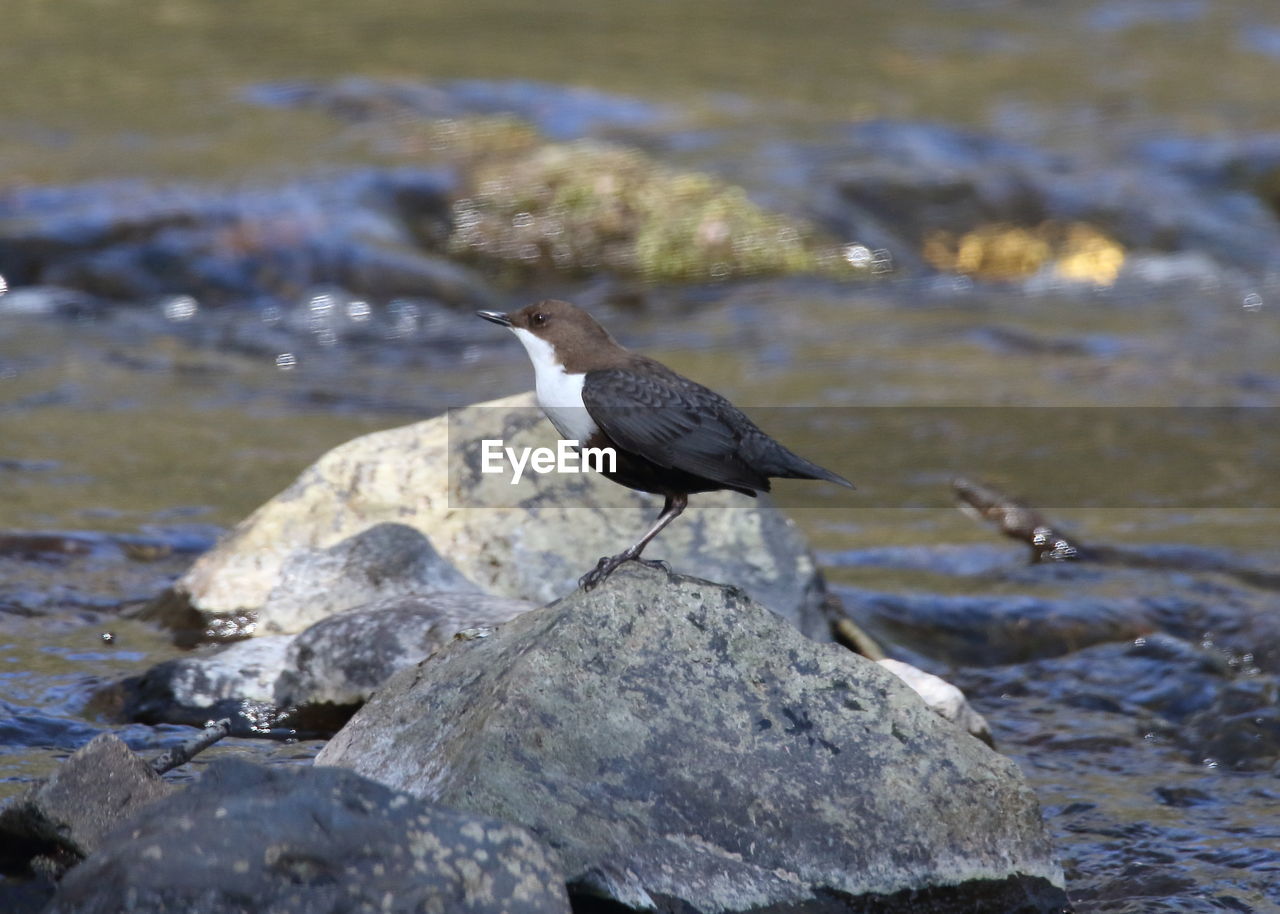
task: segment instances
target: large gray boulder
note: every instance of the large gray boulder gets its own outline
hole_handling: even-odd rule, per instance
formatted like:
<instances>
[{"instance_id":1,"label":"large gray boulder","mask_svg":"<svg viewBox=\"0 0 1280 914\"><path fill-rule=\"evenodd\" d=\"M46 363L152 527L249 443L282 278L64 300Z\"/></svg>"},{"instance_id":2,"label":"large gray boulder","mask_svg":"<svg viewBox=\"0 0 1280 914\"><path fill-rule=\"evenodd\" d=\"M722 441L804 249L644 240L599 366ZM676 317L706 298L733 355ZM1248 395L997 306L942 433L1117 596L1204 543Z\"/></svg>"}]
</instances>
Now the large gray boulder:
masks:
<instances>
[{"instance_id":1,"label":"large gray boulder","mask_svg":"<svg viewBox=\"0 0 1280 914\"><path fill-rule=\"evenodd\" d=\"M193 786L149 806L112 833L101 849L64 877L47 914L169 914L180 911L186 914L315 914L319 912L470 912L492 914L569 914L564 885L552 856L522 828L488 818L433 807L346 771L295 767L268 768L237 760L213 763Z\"/></svg>"},{"instance_id":2,"label":"large gray boulder","mask_svg":"<svg viewBox=\"0 0 1280 914\"><path fill-rule=\"evenodd\" d=\"M346 767L433 802L521 823L559 852L573 892L605 896L633 908L730 912L764 909L918 911L926 899L975 911L1045 911L1065 906L1062 879L1033 794L1014 764L934 713L894 674L835 645L815 643L737 589L628 564L600 587L518 617L486 637L455 641L418 666L395 675L319 754L317 765Z\"/></svg>"},{"instance_id":3,"label":"large gray boulder","mask_svg":"<svg viewBox=\"0 0 1280 914\"><path fill-rule=\"evenodd\" d=\"M325 454L287 489L255 511L176 583L173 594L154 605L151 616L173 620L194 610L198 619L182 621L212 633L253 634L265 604L298 603L280 586L295 555L323 550L380 524L392 523L416 529L468 580L485 592L543 603L568 593L601 556L621 551L647 528L658 512L661 500L622 488L597 475L526 474L519 486L511 486L508 476L481 474L481 441L501 440L509 447L555 447L557 435L527 394L451 411L428 421L359 437ZM829 626L821 608L827 592L804 540L796 526L764 498L757 500L734 493L711 493L694 497L692 507L648 548L649 557L668 559L676 570L735 583L811 637L829 638ZM274 606L269 616L273 630L299 630L295 621L279 622Z\"/></svg>"}]
</instances>

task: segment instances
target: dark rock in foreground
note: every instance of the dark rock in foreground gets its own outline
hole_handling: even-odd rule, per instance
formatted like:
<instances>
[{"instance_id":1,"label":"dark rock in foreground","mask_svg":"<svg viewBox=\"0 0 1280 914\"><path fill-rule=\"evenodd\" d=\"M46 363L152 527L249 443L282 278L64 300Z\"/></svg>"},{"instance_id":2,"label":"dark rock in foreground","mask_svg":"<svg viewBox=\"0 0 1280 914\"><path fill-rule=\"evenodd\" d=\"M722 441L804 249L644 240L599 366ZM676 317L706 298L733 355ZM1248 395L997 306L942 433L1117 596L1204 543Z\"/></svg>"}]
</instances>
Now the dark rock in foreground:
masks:
<instances>
[{"instance_id":1,"label":"dark rock in foreground","mask_svg":"<svg viewBox=\"0 0 1280 914\"><path fill-rule=\"evenodd\" d=\"M316 763L348 767L431 801L521 823L560 853L574 893L610 898L631 908L717 912L757 910L879 910L1046 911L1065 907L1061 878L1034 797L1013 764L933 713L891 673L838 647L811 642L737 589L627 565L600 587L521 616L487 637L451 643L427 661L392 678L322 752Z\"/></svg>"},{"instance_id":2,"label":"dark rock in foreground","mask_svg":"<svg viewBox=\"0 0 1280 914\"><path fill-rule=\"evenodd\" d=\"M350 773L331 769L267 768L232 760L212 764L197 784L149 808L111 835L105 847L71 872L60 885L48 914L105 914L128 910L140 914L182 911L215 914L246 911L307 914L344 911L568 912L563 882L547 854L523 829L487 818L435 808Z\"/></svg>"},{"instance_id":3,"label":"dark rock in foreground","mask_svg":"<svg viewBox=\"0 0 1280 914\"><path fill-rule=\"evenodd\" d=\"M37 858L44 860L34 868L55 873L106 845L103 835L151 803L168 795L172 790L150 766L117 737L105 732L71 755L48 779L37 783L0 813L0 872L21 872Z\"/></svg>"}]
</instances>

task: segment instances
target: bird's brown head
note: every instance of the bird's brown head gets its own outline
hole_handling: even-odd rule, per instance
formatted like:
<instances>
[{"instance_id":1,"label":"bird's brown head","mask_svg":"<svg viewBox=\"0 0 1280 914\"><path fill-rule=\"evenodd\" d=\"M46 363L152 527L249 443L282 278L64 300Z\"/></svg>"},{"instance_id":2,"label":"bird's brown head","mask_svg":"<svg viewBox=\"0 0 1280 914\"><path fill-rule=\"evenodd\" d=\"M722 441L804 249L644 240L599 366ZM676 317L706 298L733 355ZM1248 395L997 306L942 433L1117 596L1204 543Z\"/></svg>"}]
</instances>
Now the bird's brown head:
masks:
<instances>
[{"instance_id":1,"label":"bird's brown head","mask_svg":"<svg viewBox=\"0 0 1280 914\"><path fill-rule=\"evenodd\" d=\"M585 311L567 302L556 300L543 300L509 313L478 311L478 316L512 330L532 355L536 340L549 345L566 371L573 373L608 367L625 352L602 326Z\"/></svg>"}]
</instances>

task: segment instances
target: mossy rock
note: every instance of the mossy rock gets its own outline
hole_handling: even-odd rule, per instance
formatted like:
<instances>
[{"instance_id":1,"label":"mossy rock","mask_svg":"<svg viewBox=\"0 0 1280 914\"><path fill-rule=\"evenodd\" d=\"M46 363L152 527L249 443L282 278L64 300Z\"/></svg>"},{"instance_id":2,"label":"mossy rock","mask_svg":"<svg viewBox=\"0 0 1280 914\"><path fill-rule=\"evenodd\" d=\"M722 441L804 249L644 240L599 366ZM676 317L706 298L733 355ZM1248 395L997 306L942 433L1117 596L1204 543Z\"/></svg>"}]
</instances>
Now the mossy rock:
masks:
<instances>
[{"instance_id":1,"label":"mossy rock","mask_svg":"<svg viewBox=\"0 0 1280 914\"><path fill-rule=\"evenodd\" d=\"M548 144L509 155L484 157L469 170L465 194L455 203L450 252L471 259L505 264L519 274L547 272L586 274L603 271L657 281L707 281L752 275L801 273L854 274L833 241L821 238L810 224L756 206L742 189L703 174L677 171L660 165L640 151L597 142L583 141L565 144Z\"/></svg>"}]
</instances>

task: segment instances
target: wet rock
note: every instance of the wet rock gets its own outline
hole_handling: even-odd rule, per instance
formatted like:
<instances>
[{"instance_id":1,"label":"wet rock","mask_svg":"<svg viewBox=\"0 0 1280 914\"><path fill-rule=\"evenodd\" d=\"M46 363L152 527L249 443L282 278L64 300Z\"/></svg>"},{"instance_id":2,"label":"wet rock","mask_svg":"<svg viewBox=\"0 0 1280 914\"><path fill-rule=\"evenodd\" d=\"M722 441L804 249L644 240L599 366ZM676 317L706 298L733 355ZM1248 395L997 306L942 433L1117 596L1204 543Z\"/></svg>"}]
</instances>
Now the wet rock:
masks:
<instances>
[{"instance_id":1,"label":"wet rock","mask_svg":"<svg viewBox=\"0 0 1280 914\"><path fill-rule=\"evenodd\" d=\"M907 663L890 658L884 658L876 661L912 688L921 698L929 708L994 748L994 741L985 718L971 707L961 690L939 677L921 670Z\"/></svg>"},{"instance_id":2,"label":"wet rock","mask_svg":"<svg viewBox=\"0 0 1280 914\"><path fill-rule=\"evenodd\" d=\"M1059 655L1103 642L1130 640L1155 630L1154 613L1140 600L1072 599L1054 599L1031 595L962 595L919 593L889 593L840 588L840 595L851 616L877 639L902 646L918 654L940 660L969 665L1013 663Z\"/></svg>"},{"instance_id":3,"label":"wet rock","mask_svg":"<svg viewBox=\"0 0 1280 914\"><path fill-rule=\"evenodd\" d=\"M345 771L294 767L267 768L236 760L212 763L197 783L148 809L112 834L108 844L66 876L48 910L50 914L95 914L128 910L140 914L183 911L217 914L249 910L278 912L361 911L569 912L563 884L550 855L523 829L489 818L439 809Z\"/></svg>"},{"instance_id":4,"label":"wet rock","mask_svg":"<svg viewBox=\"0 0 1280 914\"><path fill-rule=\"evenodd\" d=\"M1033 796L1013 764L933 713L893 674L836 646L815 643L734 588L627 564L597 589L520 616L486 638L452 642L427 662L396 675L321 752L316 764L351 768L428 800L479 813L500 814L531 829L559 853L574 893L611 899L629 907L727 912L761 909L919 911L926 901L980 911L1055 910L1065 906L1062 881Z\"/></svg>"},{"instance_id":5,"label":"wet rock","mask_svg":"<svg viewBox=\"0 0 1280 914\"><path fill-rule=\"evenodd\" d=\"M534 603L475 593L435 593L391 598L331 616L298 635L288 647L284 667L275 687L276 704L285 707L325 704L355 707L367 700L373 691L397 671L425 659L461 632L475 630L482 632L537 607Z\"/></svg>"},{"instance_id":6,"label":"wet rock","mask_svg":"<svg viewBox=\"0 0 1280 914\"><path fill-rule=\"evenodd\" d=\"M119 738L104 732L71 755L46 781L36 783L0 812L0 871L11 873L24 870L39 857L38 870L55 873L107 845L103 836L147 806L171 793L172 788Z\"/></svg>"},{"instance_id":7,"label":"wet rock","mask_svg":"<svg viewBox=\"0 0 1280 914\"><path fill-rule=\"evenodd\" d=\"M336 731L379 685L395 672L423 660L461 631L490 628L534 608L536 604L485 593L403 593L331 615L296 635L266 635L163 662L119 686L125 697L122 714L126 719L146 723L174 723L200 726L209 719L226 716L232 721L232 732L240 736L327 736ZM351 551L336 553L351 558Z\"/></svg>"},{"instance_id":8,"label":"wet rock","mask_svg":"<svg viewBox=\"0 0 1280 914\"><path fill-rule=\"evenodd\" d=\"M500 439L509 447L553 447L558 440L530 394L465 408L421 423L363 436L330 451L278 496L255 511L178 581L171 598L153 604L151 616L176 626L188 624L181 611L192 608L210 623L258 612L279 583L285 563L297 552L325 549L378 523L393 522L418 529L465 577L487 592L542 604L571 590L601 555L614 553L650 525L659 507L655 498L622 488L594 474L526 474L519 486L511 486L509 475L481 473L481 440ZM734 583L814 638L830 637L822 607L827 589L796 526L765 499L750 499L730 492L695 496L692 507L651 545L649 555L668 559L676 569Z\"/></svg>"},{"instance_id":9,"label":"wet rock","mask_svg":"<svg viewBox=\"0 0 1280 914\"><path fill-rule=\"evenodd\" d=\"M1190 748L1194 756L1214 765L1221 765L1237 770L1268 771L1280 761L1280 678L1273 675L1257 675L1234 680L1216 694L1212 705L1189 720L1185 732L1179 735L1179 741Z\"/></svg>"},{"instance_id":10,"label":"wet rock","mask_svg":"<svg viewBox=\"0 0 1280 914\"><path fill-rule=\"evenodd\" d=\"M194 653L158 664L140 676L125 679L120 687L124 695L122 715L125 719L142 723L170 723L202 726L211 719L230 718L234 735L269 735L281 726L281 712L275 705L275 684L284 666L293 635L260 637Z\"/></svg>"},{"instance_id":11,"label":"wet rock","mask_svg":"<svg viewBox=\"0 0 1280 914\"><path fill-rule=\"evenodd\" d=\"M49 285L102 299L133 302L188 295L200 304L291 303L313 287L325 285L376 299L409 296L471 306L494 299L488 287L469 270L431 254L431 238L448 234L450 178L442 174L408 170L368 170L274 187L231 190L176 186L152 186L136 182L98 183L65 188L20 188L0 195L0 272L15 286Z\"/></svg>"},{"instance_id":12,"label":"wet rock","mask_svg":"<svg viewBox=\"0 0 1280 914\"><path fill-rule=\"evenodd\" d=\"M1255 275L1274 269L1280 260L1280 223L1267 192L1267 164L1275 158L1275 139L1253 143L1245 152L1190 139L1149 144L1108 156L1060 153L944 124L875 120L843 128L827 142L769 145L761 162L728 162L730 178L762 169L767 178L758 182L768 194L787 197L834 233L868 248L889 250L897 270L916 273L930 269L925 247L940 233L979 248L984 232L999 232L1007 243L1019 233L1041 234L1045 229L1076 230L1114 241L1124 262L1119 271L1077 270L1068 247L1036 262L1067 266L1064 279L1112 276L1123 286L1131 262L1144 274L1161 268L1147 257L1200 255L1217 264L1216 272L1198 275L1220 281L1224 268L1237 268ZM1183 273L1193 262L1178 260L1168 264ZM1233 173L1233 162L1250 164Z\"/></svg>"},{"instance_id":13,"label":"wet rock","mask_svg":"<svg viewBox=\"0 0 1280 914\"><path fill-rule=\"evenodd\" d=\"M1125 744L1140 744L1147 733L1179 748L1190 763L1253 771L1267 771L1280 757L1280 680L1255 668L1241 669L1229 655L1158 632L1124 643L1098 645L1061 657L981 671L970 669L958 673L968 693L993 698L998 695L1036 701L1043 707L1065 707L1114 718ZM1056 749L1074 748L1089 737L1081 728L1070 728L1041 743Z\"/></svg>"},{"instance_id":14,"label":"wet rock","mask_svg":"<svg viewBox=\"0 0 1280 914\"><path fill-rule=\"evenodd\" d=\"M280 579L257 614L257 634L297 633L336 613L371 602L391 600L416 593L447 592L479 592L478 588L435 550L430 540L415 528L399 523L379 523L326 549L304 550L291 554L280 569Z\"/></svg>"}]
</instances>

